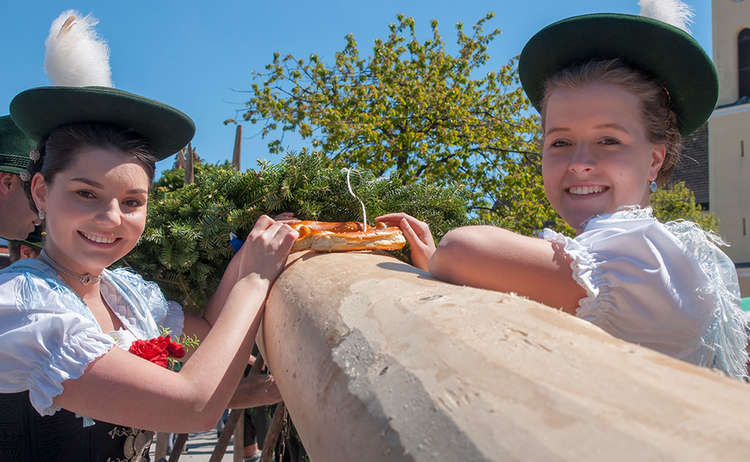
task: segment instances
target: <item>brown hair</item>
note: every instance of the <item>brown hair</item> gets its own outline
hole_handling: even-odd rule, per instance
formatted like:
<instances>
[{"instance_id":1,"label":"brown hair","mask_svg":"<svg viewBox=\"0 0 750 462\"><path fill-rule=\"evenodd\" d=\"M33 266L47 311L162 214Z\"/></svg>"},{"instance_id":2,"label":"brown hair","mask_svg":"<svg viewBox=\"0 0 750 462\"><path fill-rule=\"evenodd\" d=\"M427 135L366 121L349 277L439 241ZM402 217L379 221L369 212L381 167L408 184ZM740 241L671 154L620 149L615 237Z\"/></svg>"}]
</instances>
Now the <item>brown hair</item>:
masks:
<instances>
[{"instance_id":1,"label":"brown hair","mask_svg":"<svg viewBox=\"0 0 750 462\"><path fill-rule=\"evenodd\" d=\"M677 116L670 108L670 95L664 87L641 72L626 65L619 58L610 60L592 61L566 68L545 81L545 93L542 103L542 123L544 124L547 101L553 90L557 88L574 88L590 83L599 82L617 85L637 96L640 100L641 112L647 138L652 143L666 144L666 155L655 182L661 185L668 180L680 156L682 141L677 124Z\"/></svg>"},{"instance_id":2,"label":"brown hair","mask_svg":"<svg viewBox=\"0 0 750 462\"><path fill-rule=\"evenodd\" d=\"M149 178L149 184L153 181L155 170L155 160L150 145L143 137L133 130L124 130L116 126L98 123L78 123L59 127L53 131L38 144L37 150L39 154L37 159L31 161L28 167L29 178L33 178L36 173L41 173L47 183L52 184L56 175L69 167L83 147L94 147L121 151L125 157L131 158L143 167ZM36 206L31 198L30 187L31 181L26 181L25 188L33 209L36 211Z\"/></svg>"}]
</instances>

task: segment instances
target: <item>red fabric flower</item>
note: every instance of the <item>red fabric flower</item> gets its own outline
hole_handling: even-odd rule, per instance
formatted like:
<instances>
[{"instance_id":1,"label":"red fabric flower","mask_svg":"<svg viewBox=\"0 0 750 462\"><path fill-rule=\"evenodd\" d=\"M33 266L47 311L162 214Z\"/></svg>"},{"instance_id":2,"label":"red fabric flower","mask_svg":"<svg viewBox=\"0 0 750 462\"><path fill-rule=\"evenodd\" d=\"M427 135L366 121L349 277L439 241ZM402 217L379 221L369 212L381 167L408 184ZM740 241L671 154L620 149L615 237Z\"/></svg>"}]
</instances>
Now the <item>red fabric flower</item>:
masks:
<instances>
[{"instance_id":1,"label":"red fabric flower","mask_svg":"<svg viewBox=\"0 0 750 462\"><path fill-rule=\"evenodd\" d=\"M167 367L168 361L168 354L163 336L147 340L137 340L132 343L129 349L129 352L163 367Z\"/></svg>"},{"instance_id":2,"label":"red fabric flower","mask_svg":"<svg viewBox=\"0 0 750 462\"><path fill-rule=\"evenodd\" d=\"M171 340L169 335L167 335L166 339L168 342L166 348L169 356L179 359L185 357L185 350L183 346L179 343L172 341Z\"/></svg>"},{"instance_id":3,"label":"red fabric flower","mask_svg":"<svg viewBox=\"0 0 750 462\"><path fill-rule=\"evenodd\" d=\"M185 350L183 346L177 342L172 341L170 335L165 336L161 336L147 340L137 340L132 343L129 349L130 352L163 367L168 367L168 357L173 357L179 359L185 357Z\"/></svg>"}]
</instances>

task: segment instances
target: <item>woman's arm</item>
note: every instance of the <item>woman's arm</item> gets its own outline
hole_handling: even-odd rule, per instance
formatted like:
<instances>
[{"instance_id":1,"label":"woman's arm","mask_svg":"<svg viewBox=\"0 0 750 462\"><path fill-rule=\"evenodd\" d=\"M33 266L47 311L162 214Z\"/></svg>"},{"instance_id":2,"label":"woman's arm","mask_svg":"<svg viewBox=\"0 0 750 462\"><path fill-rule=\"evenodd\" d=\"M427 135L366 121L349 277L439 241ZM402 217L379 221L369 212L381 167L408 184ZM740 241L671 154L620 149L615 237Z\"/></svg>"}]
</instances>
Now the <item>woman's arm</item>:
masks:
<instances>
[{"instance_id":1,"label":"woman's arm","mask_svg":"<svg viewBox=\"0 0 750 462\"><path fill-rule=\"evenodd\" d=\"M297 234L289 226L275 222L267 217L260 217L236 259L238 281L231 287L211 329L179 373L172 372L120 349L116 348L91 363L80 378L63 382L64 391L54 399L55 404L76 413L118 424L159 431L190 432L212 428L237 387L251 352L252 344L261 319L263 304L271 283L280 272Z\"/></svg>"},{"instance_id":2,"label":"woman's arm","mask_svg":"<svg viewBox=\"0 0 750 462\"><path fill-rule=\"evenodd\" d=\"M229 292L239 277L237 265L237 255L235 255L225 270L219 285L210 299L202 316L186 314L185 318L184 331L187 335L196 335L201 341L208 332L218 316L219 313L225 304ZM272 220L282 223L292 223L298 221L291 212L285 212L275 216Z\"/></svg>"},{"instance_id":3,"label":"woman's arm","mask_svg":"<svg viewBox=\"0 0 750 462\"><path fill-rule=\"evenodd\" d=\"M233 409L242 409L270 405L280 402L282 398L274 379L272 375L264 374L250 375L242 379L235 393L228 403L227 407Z\"/></svg>"},{"instance_id":4,"label":"woman's arm","mask_svg":"<svg viewBox=\"0 0 750 462\"><path fill-rule=\"evenodd\" d=\"M211 324L207 321L205 317L190 313L184 313L184 320L183 335L196 336L201 341L206 337L211 328ZM186 356L183 362L185 362L192 355L192 351L186 349ZM226 301L226 297L224 301Z\"/></svg>"},{"instance_id":5,"label":"woman's arm","mask_svg":"<svg viewBox=\"0 0 750 462\"><path fill-rule=\"evenodd\" d=\"M579 300L586 295L585 290L574 281L569 258L560 245L540 239L528 237L500 228L491 226L470 226L452 230L444 236L429 262L429 271L437 278L452 283L505 292L513 292L575 315Z\"/></svg>"},{"instance_id":6,"label":"woman's arm","mask_svg":"<svg viewBox=\"0 0 750 462\"><path fill-rule=\"evenodd\" d=\"M216 321L225 304L231 290L240 278L238 266L238 253L232 259L224 272L219 285L210 299L202 316L190 314L185 315L184 333L188 335L196 335L200 340L204 339L211 327Z\"/></svg>"}]
</instances>

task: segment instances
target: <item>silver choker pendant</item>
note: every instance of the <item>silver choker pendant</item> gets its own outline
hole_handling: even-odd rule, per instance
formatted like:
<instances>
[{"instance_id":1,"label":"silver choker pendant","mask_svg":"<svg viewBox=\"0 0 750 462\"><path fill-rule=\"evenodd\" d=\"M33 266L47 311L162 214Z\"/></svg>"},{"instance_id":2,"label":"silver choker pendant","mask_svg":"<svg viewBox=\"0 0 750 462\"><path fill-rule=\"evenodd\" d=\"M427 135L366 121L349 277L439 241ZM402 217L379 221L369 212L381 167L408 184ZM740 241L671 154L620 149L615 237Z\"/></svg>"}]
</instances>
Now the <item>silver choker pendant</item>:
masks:
<instances>
[{"instance_id":1,"label":"silver choker pendant","mask_svg":"<svg viewBox=\"0 0 750 462\"><path fill-rule=\"evenodd\" d=\"M87 285L101 281L101 275L97 276L94 276L89 273L79 274L71 271L63 267L56 262L47 254L43 249L39 256L45 262L50 266L60 273L79 280L82 284Z\"/></svg>"}]
</instances>

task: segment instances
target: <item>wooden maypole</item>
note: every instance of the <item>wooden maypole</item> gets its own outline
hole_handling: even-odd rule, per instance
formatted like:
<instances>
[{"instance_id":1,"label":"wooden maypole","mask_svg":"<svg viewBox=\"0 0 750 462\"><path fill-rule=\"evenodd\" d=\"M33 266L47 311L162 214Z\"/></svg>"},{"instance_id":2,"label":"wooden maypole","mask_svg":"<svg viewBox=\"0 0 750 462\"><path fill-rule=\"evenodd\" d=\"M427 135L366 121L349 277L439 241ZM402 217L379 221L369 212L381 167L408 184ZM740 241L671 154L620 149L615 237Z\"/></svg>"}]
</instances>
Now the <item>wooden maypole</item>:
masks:
<instances>
[{"instance_id":1,"label":"wooden maypole","mask_svg":"<svg viewBox=\"0 0 750 462\"><path fill-rule=\"evenodd\" d=\"M241 145L242 129L242 125L237 124L235 136L234 148L233 153L233 158L232 162L234 166L238 171L241 170Z\"/></svg>"},{"instance_id":2,"label":"wooden maypole","mask_svg":"<svg viewBox=\"0 0 750 462\"><path fill-rule=\"evenodd\" d=\"M453 285L435 280L429 274L388 256L361 252L333 254L293 253L285 270L274 283L266 303L262 334L263 352L311 461L412 462L443 460L480 461L653 461L657 460L747 462L750 445L750 387L745 383L615 338L590 323L560 311L514 295ZM544 280L539 280L539 290L544 290Z\"/></svg>"},{"instance_id":3,"label":"wooden maypole","mask_svg":"<svg viewBox=\"0 0 750 462\"><path fill-rule=\"evenodd\" d=\"M187 147L186 156L185 181L185 185L194 184L194 165L196 153L190 142Z\"/></svg>"}]
</instances>

